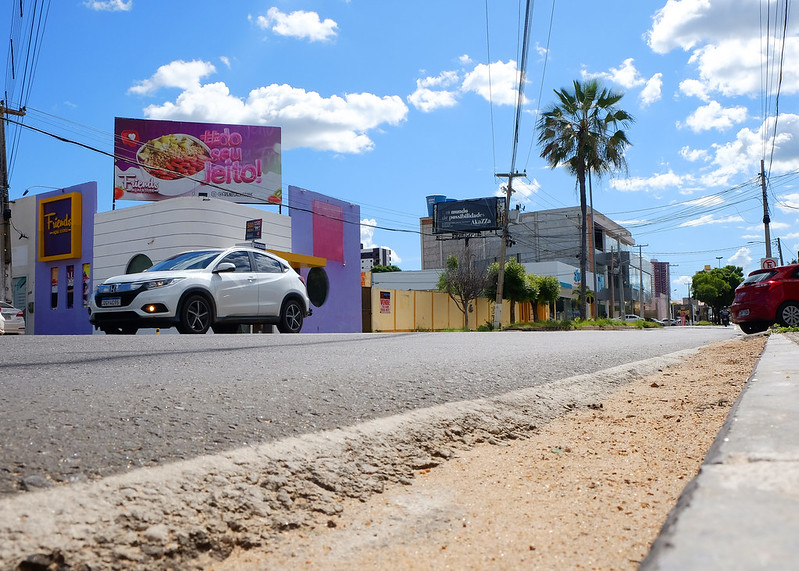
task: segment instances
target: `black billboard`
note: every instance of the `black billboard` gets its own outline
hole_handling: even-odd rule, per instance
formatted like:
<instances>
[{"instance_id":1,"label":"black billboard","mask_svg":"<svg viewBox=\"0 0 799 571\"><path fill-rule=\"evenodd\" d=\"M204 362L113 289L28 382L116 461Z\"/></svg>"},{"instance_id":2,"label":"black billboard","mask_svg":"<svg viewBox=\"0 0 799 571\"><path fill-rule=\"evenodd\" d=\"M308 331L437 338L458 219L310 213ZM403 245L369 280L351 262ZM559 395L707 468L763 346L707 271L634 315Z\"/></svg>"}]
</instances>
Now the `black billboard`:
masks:
<instances>
[{"instance_id":1,"label":"black billboard","mask_svg":"<svg viewBox=\"0 0 799 571\"><path fill-rule=\"evenodd\" d=\"M433 234L445 233L476 232L496 230L502 227L501 221L505 204L505 197L490 197L467 200L439 202L434 205L433 218Z\"/></svg>"}]
</instances>

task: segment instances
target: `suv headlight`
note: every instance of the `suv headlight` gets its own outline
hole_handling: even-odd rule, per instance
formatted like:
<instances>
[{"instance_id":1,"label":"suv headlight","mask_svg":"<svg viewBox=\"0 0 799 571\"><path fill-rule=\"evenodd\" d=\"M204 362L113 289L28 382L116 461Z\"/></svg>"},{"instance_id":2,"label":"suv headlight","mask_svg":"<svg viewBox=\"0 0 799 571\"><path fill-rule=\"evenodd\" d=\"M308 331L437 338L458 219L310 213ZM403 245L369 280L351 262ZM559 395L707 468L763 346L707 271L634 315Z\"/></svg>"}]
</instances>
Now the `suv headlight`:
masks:
<instances>
[{"instance_id":1,"label":"suv headlight","mask_svg":"<svg viewBox=\"0 0 799 571\"><path fill-rule=\"evenodd\" d=\"M141 282L141 287L148 289L154 289L171 285L180 281L184 279L183 277L174 277L176 278L155 279L144 282Z\"/></svg>"}]
</instances>

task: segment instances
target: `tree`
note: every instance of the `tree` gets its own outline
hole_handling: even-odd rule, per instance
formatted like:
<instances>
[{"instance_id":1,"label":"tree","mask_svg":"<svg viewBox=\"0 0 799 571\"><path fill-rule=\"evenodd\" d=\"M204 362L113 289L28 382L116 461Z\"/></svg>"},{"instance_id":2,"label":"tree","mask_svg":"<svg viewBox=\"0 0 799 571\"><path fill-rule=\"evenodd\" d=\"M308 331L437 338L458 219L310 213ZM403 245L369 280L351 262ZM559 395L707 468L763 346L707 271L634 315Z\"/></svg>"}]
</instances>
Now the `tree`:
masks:
<instances>
[{"instance_id":1,"label":"tree","mask_svg":"<svg viewBox=\"0 0 799 571\"><path fill-rule=\"evenodd\" d=\"M446 267L440 275L437 286L439 291L446 292L464 315L464 328L469 330L469 308L472 301L482 295L487 285L487 273L483 270L477 269L472 261L459 260L456 256L450 255L446 262Z\"/></svg>"},{"instance_id":2,"label":"tree","mask_svg":"<svg viewBox=\"0 0 799 571\"><path fill-rule=\"evenodd\" d=\"M514 260L509 260L505 265L504 271L503 294L503 299L510 300L510 322L515 323L515 302L530 301L538 294L531 291L526 272L522 264ZM491 299L496 299L498 284L499 268L499 264L495 262L488 269L488 286L486 287L485 296Z\"/></svg>"},{"instance_id":3,"label":"tree","mask_svg":"<svg viewBox=\"0 0 799 571\"><path fill-rule=\"evenodd\" d=\"M577 178L581 208L580 285L580 316L584 319L587 313L586 279L587 271L587 216L586 177L592 171L600 177L605 173L627 168L624 153L629 142L624 130L634 121L631 115L615 106L624 95L603 88L597 80L590 80L585 82L573 81L574 91L570 92L565 89L555 91L559 103L553 104L543 112L537 124L538 142L543 148L540 156L545 159L551 168L563 165Z\"/></svg>"},{"instance_id":4,"label":"tree","mask_svg":"<svg viewBox=\"0 0 799 571\"><path fill-rule=\"evenodd\" d=\"M708 271L699 271L693 276L691 289L694 298L705 303L712 308L717 323L722 308L731 305L734 299L734 291L743 280L743 267L728 265L723 268L715 268Z\"/></svg>"},{"instance_id":5,"label":"tree","mask_svg":"<svg viewBox=\"0 0 799 571\"><path fill-rule=\"evenodd\" d=\"M394 272L403 271L395 265L381 265L377 264L372 267L371 272L374 273L379 273Z\"/></svg>"},{"instance_id":6,"label":"tree","mask_svg":"<svg viewBox=\"0 0 799 571\"><path fill-rule=\"evenodd\" d=\"M541 276L533 274L528 274L528 281L535 283L537 291L537 295L533 301L534 305L555 303L560 295L561 286L558 278L554 276Z\"/></svg>"}]
</instances>

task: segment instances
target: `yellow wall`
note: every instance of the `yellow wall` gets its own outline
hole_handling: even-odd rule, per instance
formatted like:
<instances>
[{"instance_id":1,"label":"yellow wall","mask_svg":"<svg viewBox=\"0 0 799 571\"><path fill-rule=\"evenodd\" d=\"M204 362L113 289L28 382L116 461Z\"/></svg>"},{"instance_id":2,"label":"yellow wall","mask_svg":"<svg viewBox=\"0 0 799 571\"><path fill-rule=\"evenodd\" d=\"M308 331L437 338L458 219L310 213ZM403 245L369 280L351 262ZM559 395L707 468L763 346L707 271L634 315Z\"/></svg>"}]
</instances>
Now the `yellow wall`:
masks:
<instances>
[{"instance_id":1,"label":"yellow wall","mask_svg":"<svg viewBox=\"0 0 799 571\"><path fill-rule=\"evenodd\" d=\"M371 291L372 332L459 329L463 328L464 315L446 293L426 291L392 290L373 287ZM473 301L474 310L469 315L469 326L471 330L476 330L478 326L493 322L493 303L484 297ZM516 315L518 321L529 321L532 314L530 303L517 304ZM508 301L503 301L502 326L509 326L510 306ZM381 308L381 292L388 293L391 302ZM539 313L549 314L545 307L543 312L539 309Z\"/></svg>"}]
</instances>

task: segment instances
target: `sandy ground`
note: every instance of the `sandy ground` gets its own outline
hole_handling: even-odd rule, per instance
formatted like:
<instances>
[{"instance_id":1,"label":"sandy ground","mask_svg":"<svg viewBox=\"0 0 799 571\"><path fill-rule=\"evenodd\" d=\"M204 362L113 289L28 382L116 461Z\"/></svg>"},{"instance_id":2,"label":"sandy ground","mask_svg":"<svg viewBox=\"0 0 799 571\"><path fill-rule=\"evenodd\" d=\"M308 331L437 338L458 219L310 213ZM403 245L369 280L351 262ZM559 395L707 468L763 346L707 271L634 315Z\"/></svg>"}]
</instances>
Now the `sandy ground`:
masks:
<instances>
[{"instance_id":1,"label":"sandy ground","mask_svg":"<svg viewBox=\"0 0 799 571\"><path fill-rule=\"evenodd\" d=\"M235 550L223 563L208 561L208 568L217 571L237 569L566 569L636 569L686 485L695 475L761 353L767 338L759 335L711 345L683 363L627 385L595 407L574 411L537 429L529 438L498 445L483 444L432 470L421 471L410 485L392 487L366 502L344 500L340 516L319 516L313 528L283 532L278 543L256 550Z\"/></svg>"}]
</instances>

